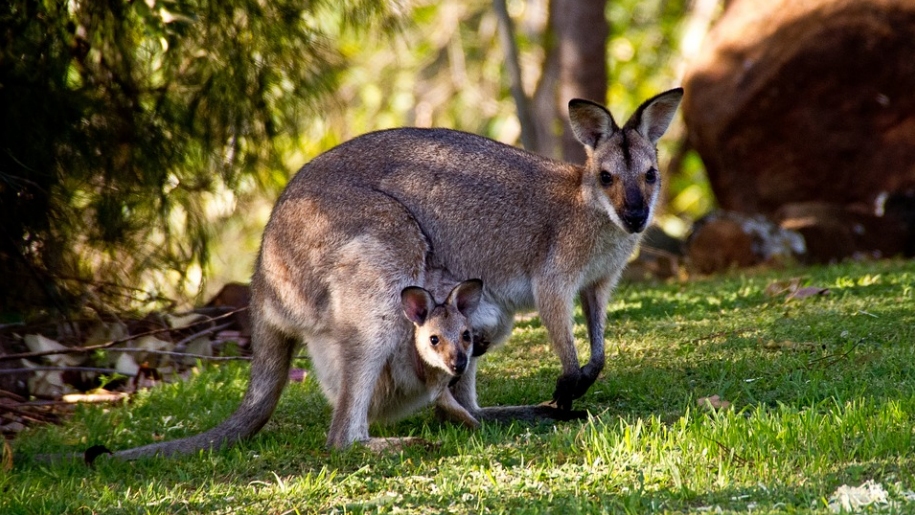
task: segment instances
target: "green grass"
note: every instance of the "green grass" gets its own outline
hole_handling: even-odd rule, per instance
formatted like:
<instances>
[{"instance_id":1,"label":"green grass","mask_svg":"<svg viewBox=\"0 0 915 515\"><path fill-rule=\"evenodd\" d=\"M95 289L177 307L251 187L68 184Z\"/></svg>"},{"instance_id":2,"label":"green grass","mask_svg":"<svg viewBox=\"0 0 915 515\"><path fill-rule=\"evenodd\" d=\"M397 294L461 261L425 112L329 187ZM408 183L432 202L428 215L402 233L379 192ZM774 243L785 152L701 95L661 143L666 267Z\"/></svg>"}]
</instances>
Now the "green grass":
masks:
<instances>
[{"instance_id":1,"label":"green grass","mask_svg":"<svg viewBox=\"0 0 915 515\"><path fill-rule=\"evenodd\" d=\"M191 380L140 394L124 407L82 407L66 426L34 428L14 441L15 467L0 477L0 513L696 513L829 513L827 499L840 486L875 480L887 490L892 503L877 512L915 513L915 456L912 450L915 414L915 261L887 261L829 267L740 273L681 284L623 285L608 309L608 361L601 378L575 406L593 414L590 421L533 425L486 425L477 432L435 422L430 409L392 426L372 427L373 435L418 435L442 444L435 448L410 448L401 453L377 456L359 448L337 453L323 447L330 412L313 381L290 385L274 418L257 437L235 448L178 459L150 459L126 464L101 459L94 470L77 463L42 465L29 459L35 454L66 451L100 442L114 449L194 433L217 423L235 408L246 385L246 365L208 366ZM508 345L484 358L479 387L482 405L536 403L550 398L559 369L538 319L519 323ZM829 288L829 295L791 301L764 293L769 283L800 276L804 284ZM716 412L699 407L696 399L717 394L733 406ZM582 356L586 356L584 323L579 313L576 330Z\"/></svg>"}]
</instances>

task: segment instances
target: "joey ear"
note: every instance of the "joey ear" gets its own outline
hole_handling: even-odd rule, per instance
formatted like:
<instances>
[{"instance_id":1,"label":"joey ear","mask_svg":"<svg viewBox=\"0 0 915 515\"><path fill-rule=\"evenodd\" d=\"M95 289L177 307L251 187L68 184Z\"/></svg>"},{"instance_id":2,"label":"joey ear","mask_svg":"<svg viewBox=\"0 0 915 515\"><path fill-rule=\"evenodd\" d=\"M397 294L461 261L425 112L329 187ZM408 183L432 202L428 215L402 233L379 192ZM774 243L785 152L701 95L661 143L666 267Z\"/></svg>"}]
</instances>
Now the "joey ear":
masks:
<instances>
[{"instance_id":1,"label":"joey ear","mask_svg":"<svg viewBox=\"0 0 915 515\"><path fill-rule=\"evenodd\" d=\"M483 284L481 280L477 279L471 279L460 283L453 288L448 297L447 303L455 306L462 315L467 316L472 315L478 307L482 298L482 290Z\"/></svg>"},{"instance_id":2,"label":"joey ear","mask_svg":"<svg viewBox=\"0 0 915 515\"><path fill-rule=\"evenodd\" d=\"M402 289L401 296L402 306L404 313L408 319L418 325L422 325L427 319L429 315L435 306L434 300L431 294L426 290L420 287L413 286Z\"/></svg>"},{"instance_id":3,"label":"joey ear","mask_svg":"<svg viewBox=\"0 0 915 515\"><path fill-rule=\"evenodd\" d=\"M672 120L683 96L683 88L675 88L647 100L641 105L627 122L625 127L634 129L654 144L663 136Z\"/></svg>"},{"instance_id":4,"label":"joey ear","mask_svg":"<svg viewBox=\"0 0 915 515\"><path fill-rule=\"evenodd\" d=\"M569 117L572 130L577 140L587 147L594 149L601 138L615 132L618 128L610 112L603 106L594 102L582 99L572 99L569 103Z\"/></svg>"}]
</instances>

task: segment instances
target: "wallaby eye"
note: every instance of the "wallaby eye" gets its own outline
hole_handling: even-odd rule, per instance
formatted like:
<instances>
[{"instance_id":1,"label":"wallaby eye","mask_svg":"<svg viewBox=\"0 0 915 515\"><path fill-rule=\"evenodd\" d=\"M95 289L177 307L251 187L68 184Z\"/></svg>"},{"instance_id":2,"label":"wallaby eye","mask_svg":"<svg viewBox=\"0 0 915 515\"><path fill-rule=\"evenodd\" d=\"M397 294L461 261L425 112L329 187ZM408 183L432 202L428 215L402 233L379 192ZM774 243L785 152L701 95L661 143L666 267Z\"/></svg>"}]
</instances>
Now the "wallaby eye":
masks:
<instances>
[{"instance_id":1,"label":"wallaby eye","mask_svg":"<svg viewBox=\"0 0 915 515\"><path fill-rule=\"evenodd\" d=\"M656 183L659 177L658 174L658 170L652 167L645 174L645 180L648 184L652 184Z\"/></svg>"},{"instance_id":2,"label":"wallaby eye","mask_svg":"<svg viewBox=\"0 0 915 515\"><path fill-rule=\"evenodd\" d=\"M613 182L613 176L607 171L600 171L600 181L602 186L606 187L610 186Z\"/></svg>"},{"instance_id":3,"label":"wallaby eye","mask_svg":"<svg viewBox=\"0 0 915 515\"><path fill-rule=\"evenodd\" d=\"M433 336L430 336L430 341L433 346L435 346L439 344L439 337L435 335L431 335Z\"/></svg>"},{"instance_id":4,"label":"wallaby eye","mask_svg":"<svg viewBox=\"0 0 915 515\"><path fill-rule=\"evenodd\" d=\"M471 334L469 331L465 330L462 335L462 339L466 342L472 341L471 340Z\"/></svg>"}]
</instances>

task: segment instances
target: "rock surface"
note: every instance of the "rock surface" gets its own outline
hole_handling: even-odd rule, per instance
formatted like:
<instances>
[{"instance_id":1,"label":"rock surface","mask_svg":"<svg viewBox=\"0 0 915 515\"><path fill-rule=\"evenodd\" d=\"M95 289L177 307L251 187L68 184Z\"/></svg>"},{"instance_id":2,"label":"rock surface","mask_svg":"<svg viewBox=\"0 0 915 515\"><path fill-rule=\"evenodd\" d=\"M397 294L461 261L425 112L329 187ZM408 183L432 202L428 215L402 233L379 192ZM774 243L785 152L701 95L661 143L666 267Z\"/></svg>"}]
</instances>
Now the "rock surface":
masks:
<instances>
[{"instance_id":1,"label":"rock surface","mask_svg":"<svg viewBox=\"0 0 915 515\"><path fill-rule=\"evenodd\" d=\"M842 206L856 205L856 210L871 210L879 196L906 194L915 188L915 1L905 0L733 0L712 30L699 57L692 63L684 81L686 93L682 108L691 143L703 158L713 190L722 209L771 216L788 203L821 202Z\"/></svg>"}]
</instances>

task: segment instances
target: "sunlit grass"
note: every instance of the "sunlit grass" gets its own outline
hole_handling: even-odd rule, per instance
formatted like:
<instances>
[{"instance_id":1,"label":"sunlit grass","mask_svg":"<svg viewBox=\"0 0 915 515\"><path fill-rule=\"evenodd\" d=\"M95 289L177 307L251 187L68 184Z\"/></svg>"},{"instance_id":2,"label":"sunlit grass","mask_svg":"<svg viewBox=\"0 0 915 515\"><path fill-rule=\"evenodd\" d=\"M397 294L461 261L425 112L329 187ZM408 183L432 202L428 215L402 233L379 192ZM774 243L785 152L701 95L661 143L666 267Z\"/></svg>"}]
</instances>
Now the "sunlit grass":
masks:
<instances>
[{"instance_id":1,"label":"sunlit grass","mask_svg":"<svg viewBox=\"0 0 915 515\"><path fill-rule=\"evenodd\" d=\"M840 485L875 480L886 489L893 504L883 505L883 513L915 513L915 455L912 451L915 402L915 261L890 261L821 268L739 273L681 284L623 285L608 309L608 361L601 378L575 407L591 412L591 420L556 424L488 424L476 432L436 422L429 409L392 426L371 428L375 435L417 435L441 444L432 448L410 448L398 454L376 456L358 448L341 453L323 448L330 412L313 381L290 385L273 420L254 439L231 449L178 459L153 459L124 464L101 459L93 470L78 462L43 466L30 460L34 454L72 450L99 442L115 449L195 433L218 422L235 408L247 383L245 364L205 368L190 380L137 395L126 407L82 407L66 426L31 429L14 442L15 467L0 477L0 513L696 513L829 513L828 498ZM484 358L479 387L482 405L536 403L550 398L559 368L538 318L520 321L508 345ZM829 294L791 301L765 294L770 283L799 276L803 284L829 289ZM714 395L731 403L730 407L711 411L696 401ZM586 356L585 329L579 312L576 330L582 356Z\"/></svg>"}]
</instances>

